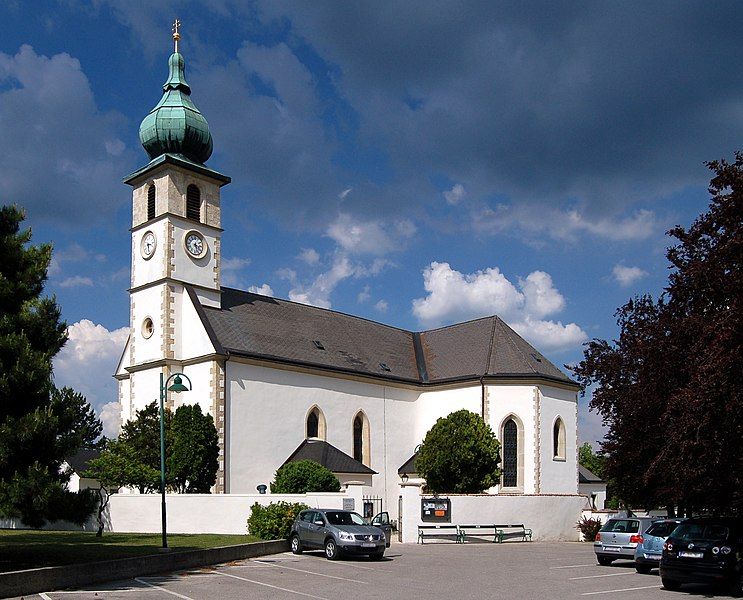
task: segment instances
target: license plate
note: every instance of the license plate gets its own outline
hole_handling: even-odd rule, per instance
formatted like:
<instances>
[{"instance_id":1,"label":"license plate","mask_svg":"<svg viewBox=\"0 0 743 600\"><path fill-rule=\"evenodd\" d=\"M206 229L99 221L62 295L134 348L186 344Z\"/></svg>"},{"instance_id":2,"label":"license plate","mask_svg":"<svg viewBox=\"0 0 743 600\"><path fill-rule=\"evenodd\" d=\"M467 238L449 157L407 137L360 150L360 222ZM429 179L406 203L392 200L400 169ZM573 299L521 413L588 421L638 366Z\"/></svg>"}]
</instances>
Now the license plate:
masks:
<instances>
[{"instance_id":1,"label":"license plate","mask_svg":"<svg viewBox=\"0 0 743 600\"><path fill-rule=\"evenodd\" d=\"M370 547L374 547L377 545L373 543L362 543L361 546L365 548Z\"/></svg>"},{"instance_id":2,"label":"license plate","mask_svg":"<svg viewBox=\"0 0 743 600\"><path fill-rule=\"evenodd\" d=\"M605 547L602 549L606 552L619 552L622 550L618 547Z\"/></svg>"},{"instance_id":3,"label":"license plate","mask_svg":"<svg viewBox=\"0 0 743 600\"><path fill-rule=\"evenodd\" d=\"M701 552L679 551L679 557L694 558L701 558L703 557L703 553Z\"/></svg>"},{"instance_id":4,"label":"license plate","mask_svg":"<svg viewBox=\"0 0 743 600\"><path fill-rule=\"evenodd\" d=\"M645 555L645 558L651 560L658 560L658 562L661 558L661 556L659 555Z\"/></svg>"}]
</instances>

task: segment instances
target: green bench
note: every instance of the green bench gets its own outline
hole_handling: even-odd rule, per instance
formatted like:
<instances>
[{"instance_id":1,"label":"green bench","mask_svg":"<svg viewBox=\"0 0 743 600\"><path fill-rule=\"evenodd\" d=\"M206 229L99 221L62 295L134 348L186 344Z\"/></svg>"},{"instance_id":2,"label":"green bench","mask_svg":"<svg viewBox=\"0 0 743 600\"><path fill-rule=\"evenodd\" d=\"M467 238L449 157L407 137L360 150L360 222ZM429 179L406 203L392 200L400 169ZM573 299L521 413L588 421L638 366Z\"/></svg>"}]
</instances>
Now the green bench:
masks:
<instances>
[{"instance_id":1,"label":"green bench","mask_svg":"<svg viewBox=\"0 0 743 600\"><path fill-rule=\"evenodd\" d=\"M509 524L507 525L495 525L496 530L495 539L495 543L503 543L504 540L520 538L520 541L532 541L532 530L526 527L522 524Z\"/></svg>"}]
</instances>

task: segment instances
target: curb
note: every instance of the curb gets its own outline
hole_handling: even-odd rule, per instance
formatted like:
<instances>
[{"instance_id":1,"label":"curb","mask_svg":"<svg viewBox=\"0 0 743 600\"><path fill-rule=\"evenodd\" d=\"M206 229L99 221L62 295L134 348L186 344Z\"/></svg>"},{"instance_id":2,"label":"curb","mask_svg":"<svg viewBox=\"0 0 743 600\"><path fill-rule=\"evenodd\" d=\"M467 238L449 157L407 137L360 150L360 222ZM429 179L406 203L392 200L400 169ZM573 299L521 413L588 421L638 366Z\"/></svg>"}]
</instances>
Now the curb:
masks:
<instances>
[{"instance_id":1,"label":"curb","mask_svg":"<svg viewBox=\"0 0 743 600\"><path fill-rule=\"evenodd\" d=\"M288 551L289 543L285 540L269 541L215 548L167 553L104 561L0 573L0 598L5 598L51 591L71 587L79 587L87 585L198 567Z\"/></svg>"}]
</instances>

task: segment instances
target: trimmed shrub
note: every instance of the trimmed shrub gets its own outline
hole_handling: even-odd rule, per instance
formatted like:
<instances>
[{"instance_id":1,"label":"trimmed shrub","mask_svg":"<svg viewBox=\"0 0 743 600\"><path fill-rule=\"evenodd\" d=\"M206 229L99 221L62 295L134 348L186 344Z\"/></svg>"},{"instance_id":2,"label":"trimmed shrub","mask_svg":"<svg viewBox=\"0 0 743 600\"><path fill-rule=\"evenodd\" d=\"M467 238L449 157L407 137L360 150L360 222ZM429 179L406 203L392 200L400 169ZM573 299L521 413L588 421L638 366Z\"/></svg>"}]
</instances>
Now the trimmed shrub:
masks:
<instances>
[{"instance_id":1,"label":"trimmed shrub","mask_svg":"<svg viewBox=\"0 0 743 600\"><path fill-rule=\"evenodd\" d=\"M247 521L248 533L265 540L287 539L291 531L291 527L299 512L310 507L301 503L292 503L281 501L276 503L271 503L265 506L255 503L251 508L251 514Z\"/></svg>"},{"instance_id":2,"label":"trimmed shrub","mask_svg":"<svg viewBox=\"0 0 743 600\"><path fill-rule=\"evenodd\" d=\"M602 526L601 519L587 518L583 516L576 526L583 536L585 541L593 542Z\"/></svg>"},{"instance_id":3,"label":"trimmed shrub","mask_svg":"<svg viewBox=\"0 0 743 600\"><path fill-rule=\"evenodd\" d=\"M275 479L270 486L272 493L287 494L315 492L340 492L340 482L332 472L322 465L312 460L302 460L285 464L276 471Z\"/></svg>"}]
</instances>

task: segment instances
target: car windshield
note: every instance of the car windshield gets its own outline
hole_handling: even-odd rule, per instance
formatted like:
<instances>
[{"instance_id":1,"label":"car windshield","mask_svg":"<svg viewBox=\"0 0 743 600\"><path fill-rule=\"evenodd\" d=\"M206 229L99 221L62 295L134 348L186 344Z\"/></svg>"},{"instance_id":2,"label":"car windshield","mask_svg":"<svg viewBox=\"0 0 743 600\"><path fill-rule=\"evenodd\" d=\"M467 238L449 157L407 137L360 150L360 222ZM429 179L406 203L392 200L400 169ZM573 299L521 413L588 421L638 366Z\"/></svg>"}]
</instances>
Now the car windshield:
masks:
<instances>
[{"instance_id":1,"label":"car windshield","mask_svg":"<svg viewBox=\"0 0 743 600\"><path fill-rule=\"evenodd\" d=\"M729 528L725 525L710 523L681 523L674 532L674 538L685 540L694 540L715 541L727 539L729 534Z\"/></svg>"},{"instance_id":2,"label":"car windshield","mask_svg":"<svg viewBox=\"0 0 743 600\"><path fill-rule=\"evenodd\" d=\"M367 525L366 521L358 514L354 512L338 511L330 511L325 513L328 522L332 525Z\"/></svg>"},{"instance_id":3,"label":"car windshield","mask_svg":"<svg viewBox=\"0 0 743 600\"><path fill-rule=\"evenodd\" d=\"M611 519L599 530L602 532L627 533L637 533L639 530L639 521L634 519Z\"/></svg>"},{"instance_id":4,"label":"car windshield","mask_svg":"<svg viewBox=\"0 0 743 600\"><path fill-rule=\"evenodd\" d=\"M646 531L647 535L658 537L667 538L671 533L679 524L676 522L656 522Z\"/></svg>"}]
</instances>

